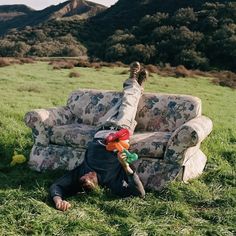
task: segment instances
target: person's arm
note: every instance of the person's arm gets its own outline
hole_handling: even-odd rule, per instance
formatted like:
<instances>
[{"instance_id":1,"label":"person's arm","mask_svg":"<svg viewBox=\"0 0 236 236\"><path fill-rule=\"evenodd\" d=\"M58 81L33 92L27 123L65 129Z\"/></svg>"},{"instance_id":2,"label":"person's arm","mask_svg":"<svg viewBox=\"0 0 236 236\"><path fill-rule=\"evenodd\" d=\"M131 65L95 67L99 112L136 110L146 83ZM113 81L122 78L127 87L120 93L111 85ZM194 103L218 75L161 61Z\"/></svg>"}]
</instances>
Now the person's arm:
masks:
<instances>
[{"instance_id":1,"label":"person's arm","mask_svg":"<svg viewBox=\"0 0 236 236\"><path fill-rule=\"evenodd\" d=\"M125 161L126 157L126 154L124 153L120 153L118 156L118 158L121 164L127 175L128 179L128 185L127 187L123 187L122 192L123 197L132 195L135 196L139 196L143 198L145 197L145 191L142 183L139 177L135 171L133 171L129 164Z\"/></svg>"},{"instance_id":2,"label":"person's arm","mask_svg":"<svg viewBox=\"0 0 236 236\"><path fill-rule=\"evenodd\" d=\"M69 209L71 206L71 204L63 199L67 196L68 196L72 195L79 191L80 187L79 181L75 181L77 180L77 168L75 168L75 169L69 172L57 180L56 181L56 182L51 185L50 190L50 195L52 199L55 204L55 207L59 210L65 211Z\"/></svg>"}]
</instances>

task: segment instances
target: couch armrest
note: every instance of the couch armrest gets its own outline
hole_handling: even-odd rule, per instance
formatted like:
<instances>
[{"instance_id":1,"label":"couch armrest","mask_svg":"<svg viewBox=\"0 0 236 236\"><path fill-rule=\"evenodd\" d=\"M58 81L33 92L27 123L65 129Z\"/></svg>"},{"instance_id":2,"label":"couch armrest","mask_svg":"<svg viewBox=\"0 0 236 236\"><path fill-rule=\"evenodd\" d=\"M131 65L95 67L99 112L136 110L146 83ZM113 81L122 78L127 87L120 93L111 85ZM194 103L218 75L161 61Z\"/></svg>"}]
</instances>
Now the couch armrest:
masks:
<instances>
[{"instance_id":1,"label":"couch armrest","mask_svg":"<svg viewBox=\"0 0 236 236\"><path fill-rule=\"evenodd\" d=\"M48 145L49 141L49 135L50 127L56 126L59 125L63 125L72 123L74 119L74 115L73 115L68 107L64 106L60 107L58 107L46 109L39 109L33 110L27 113L26 114L24 120L25 120L25 124L32 129L34 139L36 144L45 146Z\"/></svg>"},{"instance_id":2,"label":"couch armrest","mask_svg":"<svg viewBox=\"0 0 236 236\"><path fill-rule=\"evenodd\" d=\"M168 142L164 156L164 159L171 162L173 161L178 162L183 161L183 156L186 150L191 147L195 146L199 144L209 135L212 130L213 125L211 120L208 117L202 116L195 118L187 122L174 131L169 141Z\"/></svg>"}]
</instances>

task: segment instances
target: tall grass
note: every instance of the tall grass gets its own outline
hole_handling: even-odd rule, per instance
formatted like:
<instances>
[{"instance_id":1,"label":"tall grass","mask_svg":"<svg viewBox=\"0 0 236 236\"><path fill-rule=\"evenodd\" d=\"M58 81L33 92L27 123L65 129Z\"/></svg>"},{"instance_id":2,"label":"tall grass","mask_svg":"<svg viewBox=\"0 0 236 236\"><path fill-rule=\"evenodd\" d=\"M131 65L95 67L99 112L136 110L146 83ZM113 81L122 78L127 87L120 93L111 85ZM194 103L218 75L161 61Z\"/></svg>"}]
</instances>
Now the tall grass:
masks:
<instances>
[{"instance_id":1,"label":"tall grass","mask_svg":"<svg viewBox=\"0 0 236 236\"><path fill-rule=\"evenodd\" d=\"M0 235L213 235L234 235L236 231L235 223L236 195L235 181L236 155L236 92L228 88L215 85L207 78L166 78L153 75L146 84L146 92L153 92L190 94L202 98L204 116L208 116L214 121L214 132L202 143L202 148L208 157L208 163L204 174L198 179L186 184L176 182L170 183L162 192L149 192L144 200L137 198L121 199L112 196L108 191L103 189L89 195L81 195L70 198L73 208L65 214L54 209L48 197L48 188L53 181L62 174L62 171L39 173L29 170L26 164L13 167L9 165L14 151L24 154L28 157L32 144L31 131L24 125L23 118L25 113L32 109L64 105L70 92L79 88L88 88L121 90L122 83L128 75L123 72L125 68L109 68L103 67L98 70L90 68L79 68L55 70L44 62L31 64L15 65L0 68L0 230ZM71 72L79 73L80 77L68 77Z\"/></svg>"}]
</instances>

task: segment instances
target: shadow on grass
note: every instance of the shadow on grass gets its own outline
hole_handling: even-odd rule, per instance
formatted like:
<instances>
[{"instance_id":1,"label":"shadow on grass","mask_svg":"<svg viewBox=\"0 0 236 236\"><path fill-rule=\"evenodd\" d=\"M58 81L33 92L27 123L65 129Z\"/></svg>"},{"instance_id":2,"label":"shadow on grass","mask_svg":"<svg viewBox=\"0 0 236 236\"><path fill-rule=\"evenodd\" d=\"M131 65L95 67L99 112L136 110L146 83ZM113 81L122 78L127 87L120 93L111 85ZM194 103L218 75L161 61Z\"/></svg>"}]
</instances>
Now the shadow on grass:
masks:
<instances>
[{"instance_id":1,"label":"shadow on grass","mask_svg":"<svg viewBox=\"0 0 236 236\"><path fill-rule=\"evenodd\" d=\"M37 172L30 169L26 163L20 165L12 166L7 163L0 163L0 190L5 190L6 194L10 191L17 191L17 194L20 194L19 190L23 193L20 193L26 197L33 198L37 200L42 201L49 205L54 207L49 195L49 188L53 182L67 172L64 170L53 170L42 172ZM81 202L89 201L89 204L97 204L98 206L103 202L116 200L119 198L112 194L106 189L101 189L96 192L94 192L83 194L79 194L68 198L68 200L75 200ZM126 212L118 212L118 209L116 209L116 213L120 215L126 215ZM106 209L108 212L109 210L107 207Z\"/></svg>"},{"instance_id":2,"label":"shadow on grass","mask_svg":"<svg viewBox=\"0 0 236 236\"><path fill-rule=\"evenodd\" d=\"M31 197L44 202L52 206L52 204L48 194L48 189L53 182L66 171L49 171L41 173L34 171L29 169L27 163L16 166L12 166L12 167L8 164L0 164L0 190L5 190L4 192L7 194L12 191L16 191L16 192L30 198ZM19 189L21 193L19 193Z\"/></svg>"},{"instance_id":3,"label":"shadow on grass","mask_svg":"<svg viewBox=\"0 0 236 236\"><path fill-rule=\"evenodd\" d=\"M221 153L223 159L224 159L231 165L236 167L236 151L224 151L223 153L222 151L222 155Z\"/></svg>"}]
</instances>

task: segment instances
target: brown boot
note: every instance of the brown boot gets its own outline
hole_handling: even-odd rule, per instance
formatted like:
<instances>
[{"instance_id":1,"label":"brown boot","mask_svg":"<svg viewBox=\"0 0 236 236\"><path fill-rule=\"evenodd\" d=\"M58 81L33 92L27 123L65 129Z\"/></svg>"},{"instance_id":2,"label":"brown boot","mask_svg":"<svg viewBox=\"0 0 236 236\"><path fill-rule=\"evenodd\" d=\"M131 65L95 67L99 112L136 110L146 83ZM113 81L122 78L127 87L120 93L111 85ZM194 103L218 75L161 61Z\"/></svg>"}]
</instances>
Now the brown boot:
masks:
<instances>
[{"instance_id":1,"label":"brown boot","mask_svg":"<svg viewBox=\"0 0 236 236\"><path fill-rule=\"evenodd\" d=\"M142 68L138 75L138 76L137 80L140 86L142 86L144 82L148 79L148 71L146 69Z\"/></svg>"},{"instance_id":2,"label":"brown boot","mask_svg":"<svg viewBox=\"0 0 236 236\"><path fill-rule=\"evenodd\" d=\"M130 68L130 77L128 78L135 79L137 80L139 71L140 71L141 67L140 63L136 61L136 62L131 63Z\"/></svg>"}]
</instances>

